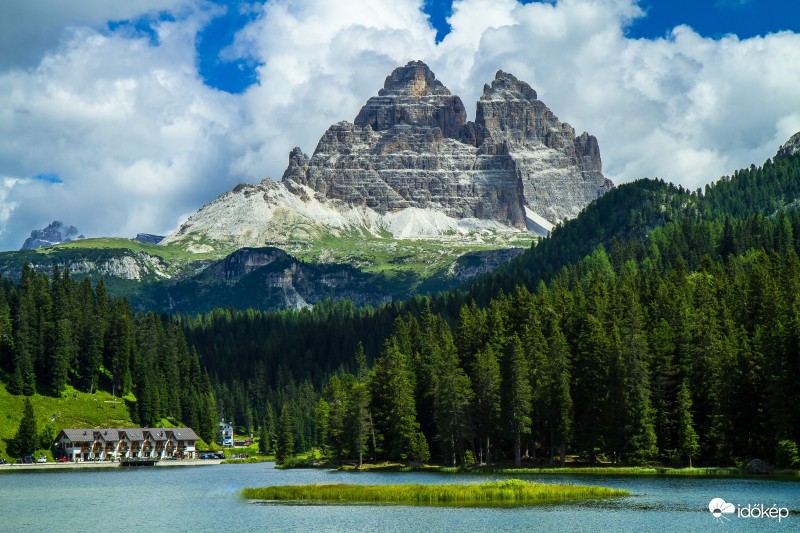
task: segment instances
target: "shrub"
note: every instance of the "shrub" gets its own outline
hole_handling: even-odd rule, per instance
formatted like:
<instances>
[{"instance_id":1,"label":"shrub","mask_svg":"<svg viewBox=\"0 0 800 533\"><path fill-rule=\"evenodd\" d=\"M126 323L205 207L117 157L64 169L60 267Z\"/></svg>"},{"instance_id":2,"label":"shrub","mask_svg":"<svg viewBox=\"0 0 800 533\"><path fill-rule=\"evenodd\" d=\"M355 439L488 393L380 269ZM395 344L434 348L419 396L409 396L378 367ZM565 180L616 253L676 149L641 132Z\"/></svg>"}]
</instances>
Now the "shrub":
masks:
<instances>
[{"instance_id":1,"label":"shrub","mask_svg":"<svg viewBox=\"0 0 800 533\"><path fill-rule=\"evenodd\" d=\"M776 450L776 463L778 467L785 468L792 468L800 465L800 457L798 454L798 446L794 441L788 440L783 440L778 442Z\"/></svg>"}]
</instances>

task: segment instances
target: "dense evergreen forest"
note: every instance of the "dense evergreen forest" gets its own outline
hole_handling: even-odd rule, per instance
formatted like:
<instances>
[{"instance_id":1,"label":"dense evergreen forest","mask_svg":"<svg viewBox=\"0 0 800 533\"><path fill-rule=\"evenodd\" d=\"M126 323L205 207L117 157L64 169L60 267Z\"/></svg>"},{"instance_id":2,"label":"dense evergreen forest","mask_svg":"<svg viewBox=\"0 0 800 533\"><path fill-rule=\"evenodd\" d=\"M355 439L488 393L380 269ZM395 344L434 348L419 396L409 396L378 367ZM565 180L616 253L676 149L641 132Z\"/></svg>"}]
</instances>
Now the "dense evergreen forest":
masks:
<instances>
[{"instance_id":1,"label":"dense evergreen forest","mask_svg":"<svg viewBox=\"0 0 800 533\"><path fill-rule=\"evenodd\" d=\"M656 180L641 180L617 187L507 265L459 290L372 309L342 301L325 303L308 310L271 313L222 309L198 316L134 315L125 300L108 298L103 283L77 282L58 269L49 277L26 268L18 285L4 279L0 293L0 370L12 393L60 395L68 385L84 390L106 387L120 396L135 395L135 418L143 425L154 425L167 416L196 428L204 439L212 439L218 416L233 421L241 433L261 433L262 447L289 461L292 452L318 447L334 460L434 461L445 464L533 460L563 464L568 455L590 462L732 465L754 458L780 462L778 451L800 441L800 240L800 156L788 156L737 172L702 190L690 191Z\"/></svg>"},{"instance_id":2,"label":"dense evergreen forest","mask_svg":"<svg viewBox=\"0 0 800 533\"><path fill-rule=\"evenodd\" d=\"M273 444L290 424L293 447L301 451L318 445L334 458L354 460L362 458L436 461L451 464L536 457L559 462L568 454L632 464L655 461L667 464L735 464L752 457L775 461L778 442L800 441L800 261L800 217L794 201L800 196L800 157L789 156L738 172L701 191L688 191L657 180L642 180L617 187L507 266L462 290L376 309L357 309L345 302L329 303L311 310L274 313L219 311L198 317L175 317L211 374L220 411L250 432L260 428Z\"/></svg>"},{"instance_id":3,"label":"dense evergreen forest","mask_svg":"<svg viewBox=\"0 0 800 533\"><path fill-rule=\"evenodd\" d=\"M51 276L38 273L26 266L17 285L7 279L0 282L0 372L11 394L32 395L36 393L58 396L64 393L68 385L80 390L92 391L102 386L122 398L132 393L136 399L131 416L143 426L157 426L167 417L196 429L198 434L207 441L213 441L218 421L212 386L207 373L201 368L197 353L188 346L183 331L174 323L153 314L134 315L125 299L109 298L102 280L94 288L88 279L78 282L56 267Z\"/></svg>"}]
</instances>

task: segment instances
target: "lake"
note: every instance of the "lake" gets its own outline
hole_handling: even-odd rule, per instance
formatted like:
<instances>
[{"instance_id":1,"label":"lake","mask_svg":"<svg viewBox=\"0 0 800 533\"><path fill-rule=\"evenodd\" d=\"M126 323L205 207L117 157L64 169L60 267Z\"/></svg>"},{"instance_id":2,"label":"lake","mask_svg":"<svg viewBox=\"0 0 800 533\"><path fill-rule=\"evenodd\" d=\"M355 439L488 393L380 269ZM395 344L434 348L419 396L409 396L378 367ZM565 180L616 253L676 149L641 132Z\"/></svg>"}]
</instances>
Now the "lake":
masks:
<instances>
[{"instance_id":1,"label":"lake","mask_svg":"<svg viewBox=\"0 0 800 533\"><path fill-rule=\"evenodd\" d=\"M694 479L585 476L481 476L423 473L358 473L317 470L276 470L272 463L210 466L41 472L7 472L0 475L0 531L73 531L112 530L245 532L250 531L425 531L635 531L639 532L720 531L800 531L800 483L746 479ZM339 505L311 506L253 503L238 496L241 488L271 485L314 483L465 483L510 477L553 483L591 484L629 489L635 496L621 499L524 508L485 509L475 508L438 508L405 506ZM774 505L791 509L791 514L780 522L771 518L741 518L733 514L716 520L707 509L710 499L718 497L740 506L763 504L766 509Z\"/></svg>"}]
</instances>

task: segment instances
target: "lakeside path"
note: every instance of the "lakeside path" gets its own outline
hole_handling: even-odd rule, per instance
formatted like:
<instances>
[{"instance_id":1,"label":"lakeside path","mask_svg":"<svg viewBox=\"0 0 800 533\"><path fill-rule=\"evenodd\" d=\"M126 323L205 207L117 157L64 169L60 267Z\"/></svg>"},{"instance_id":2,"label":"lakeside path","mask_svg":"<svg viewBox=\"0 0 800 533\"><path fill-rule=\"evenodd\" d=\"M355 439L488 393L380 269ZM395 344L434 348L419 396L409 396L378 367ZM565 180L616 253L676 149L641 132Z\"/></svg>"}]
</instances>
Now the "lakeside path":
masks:
<instances>
[{"instance_id":1,"label":"lakeside path","mask_svg":"<svg viewBox=\"0 0 800 533\"><path fill-rule=\"evenodd\" d=\"M7 472L38 471L66 470L87 469L106 469L121 468L121 463L117 462L105 461L89 462L74 462L60 463L54 462L26 464L9 463L4 465L0 465L0 473ZM218 465L223 461L220 459L207 459L202 460L167 460L158 462L155 467L183 467L213 465ZM135 467L138 468L148 468L146 467Z\"/></svg>"}]
</instances>

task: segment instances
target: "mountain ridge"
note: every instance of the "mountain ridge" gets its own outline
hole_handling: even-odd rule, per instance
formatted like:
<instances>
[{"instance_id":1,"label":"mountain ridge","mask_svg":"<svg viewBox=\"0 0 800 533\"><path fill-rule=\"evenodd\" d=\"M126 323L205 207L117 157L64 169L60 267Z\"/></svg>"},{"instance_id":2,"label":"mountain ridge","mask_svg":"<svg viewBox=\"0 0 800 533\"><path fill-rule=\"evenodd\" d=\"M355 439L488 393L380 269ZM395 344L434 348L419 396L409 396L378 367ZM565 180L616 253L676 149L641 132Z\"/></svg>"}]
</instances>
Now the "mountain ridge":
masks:
<instances>
[{"instance_id":1,"label":"mountain ridge","mask_svg":"<svg viewBox=\"0 0 800 533\"><path fill-rule=\"evenodd\" d=\"M531 86L500 70L477 104L476 122L467 122L464 104L443 85L423 62L413 61L389 74L382 89L367 101L352 122L343 121L333 124L322 136L311 158L298 147L290 151L288 164L279 183L266 179L256 185L241 184L203 207L163 241L182 244L187 250L264 245L270 241L306 239L317 235L350 233L403 238L440 237L461 242L480 241L480 234L511 234L546 235L555 222L575 216L584 206L614 186L603 175L597 139L586 133L576 136L570 124L562 123L537 97Z\"/></svg>"}]
</instances>

